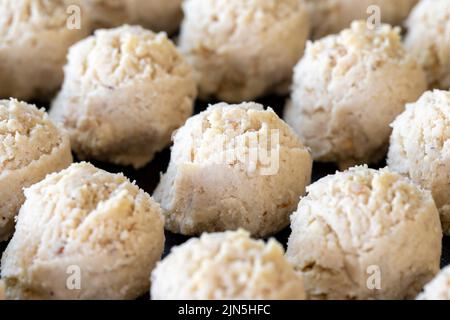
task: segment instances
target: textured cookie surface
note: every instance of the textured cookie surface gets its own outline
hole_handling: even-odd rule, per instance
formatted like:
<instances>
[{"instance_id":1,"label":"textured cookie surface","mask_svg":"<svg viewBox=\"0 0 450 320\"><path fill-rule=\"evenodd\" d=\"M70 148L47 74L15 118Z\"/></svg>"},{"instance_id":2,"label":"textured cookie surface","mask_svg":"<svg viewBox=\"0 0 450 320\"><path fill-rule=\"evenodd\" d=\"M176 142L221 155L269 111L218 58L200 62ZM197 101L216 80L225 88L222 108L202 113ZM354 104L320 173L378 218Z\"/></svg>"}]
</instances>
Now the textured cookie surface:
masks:
<instances>
[{"instance_id":1,"label":"textured cookie surface","mask_svg":"<svg viewBox=\"0 0 450 320\"><path fill-rule=\"evenodd\" d=\"M446 90L450 88L450 2L447 0L424 0L419 3L413 11L407 21L408 33L405 40L405 45L407 49L420 63L426 71L428 83L431 88L438 88Z\"/></svg>"},{"instance_id":2,"label":"textured cookie surface","mask_svg":"<svg viewBox=\"0 0 450 320\"><path fill-rule=\"evenodd\" d=\"M222 103L210 107L205 111L191 118L175 134L170 163L167 172L163 175L154 195L161 205L166 217L166 228L174 232L191 235L195 235L207 232L244 228L257 236L265 236L278 232L289 223L288 218L295 208L311 177L312 160L308 151L301 143L295 134L270 108L266 110L260 105L253 103L245 103L238 105L229 105Z\"/></svg>"},{"instance_id":3,"label":"textured cookie surface","mask_svg":"<svg viewBox=\"0 0 450 320\"><path fill-rule=\"evenodd\" d=\"M306 9L298 0L188 0L184 2L185 18L182 25L179 42L179 46L197 72L200 95L203 98L215 97L221 101L230 102L250 101L261 95L284 89L291 80L293 67L302 55L309 30L309 21Z\"/></svg>"},{"instance_id":4,"label":"textured cookie surface","mask_svg":"<svg viewBox=\"0 0 450 320\"><path fill-rule=\"evenodd\" d=\"M71 48L65 70L65 80L62 90L52 105L50 115L70 133L72 147L81 159L95 159L122 165L132 165L136 168L142 167L152 159L155 153L161 150L169 144L172 132L184 123L193 111L193 102L196 96L196 86L191 68L164 33L157 34L139 27L124 26L116 29L97 30L94 35L80 42Z\"/></svg>"},{"instance_id":5,"label":"textured cookie surface","mask_svg":"<svg viewBox=\"0 0 450 320\"><path fill-rule=\"evenodd\" d=\"M391 131L390 124L404 109L406 103L416 101L426 89L425 74L415 60L406 53L402 45L399 30L386 25L374 30L369 30L363 21L353 22L350 29L345 30L338 35L329 36L313 43L309 43L304 56L295 68L294 83L292 87L291 100L286 107L284 118L299 134L303 142L309 147L315 160L338 163L342 169L356 164L375 163L385 155Z\"/></svg>"},{"instance_id":6,"label":"textured cookie surface","mask_svg":"<svg viewBox=\"0 0 450 320\"><path fill-rule=\"evenodd\" d=\"M266 244L261 240L252 240L247 232L240 231L211 234L205 234L198 238L191 239L179 247L175 247L169 255L161 262L157 266L152 275L152 299L198 299L205 300L234 299L238 300L247 299L253 300L258 299L304 299L305 295L301 278L294 271L283 255L283 247L273 239Z\"/></svg>"},{"instance_id":7,"label":"textured cookie surface","mask_svg":"<svg viewBox=\"0 0 450 320\"><path fill-rule=\"evenodd\" d=\"M0 100L0 240L7 240L14 228L14 218L24 200L23 189L41 180L49 173L61 170L70 165L72 161L69 138L50 121L44 110L39 110L33 105L12 99L8 100Z\"/></svg>"},{"instance_id":8,"label":"textured cookie surface","mask_svg":"<svg viewBox=\"0 0 450 320\"><path fill-rule=\"evenodd\" d=\"M388 165L391 169L407 176L431 191L440 213L444 232L450 235L450 91L428 91L415 103L407 105L406 111L399 116L392 125L393 129L388 157Z\"/></svg>"},{"instance_id":9,"label":"textured cookie surface","mask_svg":"<svg viewBox=\"0 0 450 320\"><path fill-rule=\"evenodd\" d=\"M120 174L111 174L86 163L78 163L61 172L50 175L25 191L26 200L19 213L15 233L3 255L1 274L6 286L6 295L8 299L134 299L148 291L150 272L161 256L164 244L163 218L158 204L147 194Z\"/></svg>"},{"instance_id":10,"label":"textured cookie surface","mask_svg":"<svg viewBox=\"0 0 450 320\"><path fill-rule=\"evenodd\" d=\"M430 193L421 189L409 180L398 174L384 170L378 171L364 167L358 167L326 177L307 187L308 194L300 202L298 209L291 217L291 230L286 256L304 278L306 293L313 299L395 299L414 298L426 283L432 279L439 270L440 264L442 233L438 211Z\"/></svg>"},{"instance_id":11,"label":"textured cookie surface","mask_svg":"<svg viewBox=\"0 0 450 320\"><path fill-rule=\"evenodd\" d=\"M22 100L39 99L46 100L50 99L60 86L63 80L63 67L65 63L67 51L70 46L89 34L90 28L90 20L84 16L80 16L79 28L69 28L67 23L73 19L67 12L70 5L78 3L77 0L0 0L0 98L14 97Z\"/></svg>"}]
</instances>

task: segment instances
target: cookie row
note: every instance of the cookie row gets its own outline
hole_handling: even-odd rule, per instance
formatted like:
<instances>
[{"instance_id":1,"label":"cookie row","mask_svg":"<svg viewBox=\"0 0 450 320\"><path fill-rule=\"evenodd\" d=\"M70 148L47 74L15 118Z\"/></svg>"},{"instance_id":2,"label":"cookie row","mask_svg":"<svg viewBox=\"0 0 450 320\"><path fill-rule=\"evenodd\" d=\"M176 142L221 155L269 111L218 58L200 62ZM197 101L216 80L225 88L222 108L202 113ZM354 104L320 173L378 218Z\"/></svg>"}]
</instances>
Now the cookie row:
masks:
<instances>
[{"instance_id":1,"label":"cookie row","mask_svg":"<svg viewBox=\"0 0 450 320\"><path fill-rule=\"evenodd\" d=\"M175 135L170 164L154 195L161 207L148 195L121 175L112 175L85 163L75 164L58 173L54 173L25 190L26 200L19 212L15 232L2 259L2 278L5 282L7 295L12 298L134 298L148 289L149 274L162 252L164 240L164 219L167 229L189 235L243 228L247 229L255 236L264 237L280 230L289 223L289 219L310 180L312 158L293 131L272 111L254 103L237 105L218 104L189 119ZM296 212L291 217L291 234L286 255L288 260L303 277L307 296L313 298L364 299L369 298L413 298L439 270L442 234L439 212L431 193L409 179L386 169L377 171L366 167L357 167L322 179L307 187L308 194L301 199ZM67 135L53 125L44 112L24 103L11 100L2 102L3 145L13 157L4 163L3 174L5 187L18 185L17 194L34 182L17 180L17 171L29 176L39 168L37 181L58 167L39 166L64 146L61 157L66 160L61 166L68 166L71 161ZM411 125L411 113L437 110L431 126L426 127L430 115L418 116L416 126L422 137L431 137L447 146L449 92L428 92L417 105L410 105L395 123L400 131L408 131L401 119L408 117L407 125ZM196 297L211 298L235 297L223 292L216 296L207 290L192 297L181 289L170 291L166 286L179 287L187 275L179 272L181 278L171 277L175 284L161 283L158 274L165 274L165 268L180 268L165 261L154 274L154 298ZM90 284L82 290L67 290L67 269L76 265ZM379 268L385 282L383 288L375 292L367 287L367 269L372 266ZM13 197L4 200L10 210L3 213L10 226L21 201ZM34 154L19 152L21 144L29 144L36 149ZM448 177L448 171L435 175L438 179ZM280 276L288 276L292 271L288 267ZM302 296L299 285L293 298ZM442 189L445 193L449 184L447 179ZM398 153L408 155L409 147ZM248 293L247 298L262 297ZM401 164L409 166L408 157ZM114 275L114 281L110 281L108 275ZM398 138L394 129L393 141ZM441 223L447 226L444 215ZM267 152L263 158L260 151Z\"/></svg>"}]
</instances>

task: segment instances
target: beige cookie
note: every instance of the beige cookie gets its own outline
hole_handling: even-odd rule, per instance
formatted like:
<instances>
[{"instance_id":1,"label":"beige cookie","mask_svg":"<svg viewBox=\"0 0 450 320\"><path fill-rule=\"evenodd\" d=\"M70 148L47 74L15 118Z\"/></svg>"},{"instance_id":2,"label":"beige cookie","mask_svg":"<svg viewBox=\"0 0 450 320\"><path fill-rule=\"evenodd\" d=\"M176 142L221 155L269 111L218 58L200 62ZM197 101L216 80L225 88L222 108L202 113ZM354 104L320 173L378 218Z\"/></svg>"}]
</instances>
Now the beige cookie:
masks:
<instances>
[{"instance_id":1,"label":"beige cookie","mask_svg":"<svg viewBox=\"0 0 450 320\"><path fill-rule=\"evenodd\" d=\"M428 83L431 88L438 88L446 90L450 88L450 2L447 0L423 0L417 6L411 14L407 21L408 33L405 40L405 45L408 51L416 58L426 71Z\"/></svg>"},{"instance_id":2,"label":"beige cookie","mask_svg":"<svg viewBox=\"0 0 450 320\"><path fill-rule=\"evenodd\" d=\"M267 244L260 240L252 240L247 232L240 230L235 232L204 234L199 238L194 238L179 246L172 249L171 253L157 265L152 274L152 284L151 293L152 299L163 300L171 299L218 300L248 300L305 299L305 294L301 277L296 274L283 255L283 247L273 239L269 240Z\"/></svg>"},{"instance_id":3,"label":"beige cookie","mask_svg":"<svg viewBox=\"0 0 450 320\"><path fill-rule=\"evenodd\" d=\"M69 138L49 120L47 115L43 109L39 110L33 105L12 99L10 100L0 100L0 241L7 240L12 234L14 230L14 219L24 201L24 197L22 189L40 181L49 173L61 170L70 165L72 161Z\"/></svg>"},{"instance_id":4,"label":"beige cookie","mask_svg":"<svg viewBox=\"0 0 450 320\"><path fill-rule=\"evenodd\" d=\"M51 106L50 116L67 130L71 138L72 148L81 159L94 159L122 165L131 165L138 169L151 161L155 153L166 147L170 142L172 132L184 123L187 118L192 114L194 101L196 96L196 87L191 68L164 33L157 34L139 27L123 26L115 29L97 30L94 35L80 42L71 48L68 57L68 63L65 68L65 79L63 88Z\"/></svg>"},{"instance_id":5,"label":"beige cookie","mask_svg":"<svg viewBox=\"0 0 450 320\"><path fill-rule=\"evenodd\" d=\"M408 179L384 169L379 171L362 167L355 167L348 171L325 177L307 188L308 194L301 200L297 210L291 217L291 229L286 256L303 277L307 294L313 299L395 299L414 298L421 290L424 284L431 280L439 270L440 264L442 233L438 212L430 192L423 190Z\"/></svg>"},{"instance_id":6,"label":"beige cookie","mask_svg":"<svg viewBox=\"0 0 450 320\"><path fill-rule=\"evenodd\" d=\"M289 219L311 178L312 159L309 153L289 126L282 121L270 108L266 110L261 105L254 103L245 103L238 105L229 105L222 103L210 107L205 111L190 118L183 127L178 130L173 139L174 143L167 172L163 175L154 195L156 200L160 202L166 218L166 228L174 232L190 235L198 235L204 232L232 230L243 228L247 230L253 235L261 237L276 233L289 224Z\"/></svg>"},{"instance_id":7,"label":"beige cookie","mask_svg":"<svg viewBox=\"0 0 450 320\"><path fill-rule=\"evenodd\" d=\"M407 176L431 191L437 206L440 212L444 233L450 235L450 91L428 91L415 103L407 105L406 111L399 116L392 125L393 131L387 160L389 168Z\"/></svg>"},{"instance_id":8,"label":"beige cookie","mask_svg":"<svg viewBox=\"0 0 450 320\"><path fill-rule=\"evenodd\" d=\"M88 18L82 14L78 15L79 10L69 8L78 0L0 0L0 98L7 98L12 97L24 100L36 99L49 100L56 92L63 81L63 67L66 61L67 51L71 45L88 35L90 30L90 23ZM79 24L75 20L79 20Z\"/></svg>"},{"instance_id":9,"label":"beige cookie","mask_svg":"<svg viewBox=\"0 0 450 320\"><path fill-rule=\"evenodd\" d=\"M171 33L177 30L181 21L182 17L181 5L183 0L81 0L86 8L86 13L90 15L95 28L103 27L106 28L117 27L126 24L137 24L156 32L163 31Z\"/></svg>"},{"instance_id":10,"label":"beige cookie","mask_svg":"<svg viewBox=\"0 0 450 320\"><path fill-rule=\"evenodd\" d=\"M336 162L342 168L347 168L355 164L374 163L385 157L391 132L390 124L404 109L406 103L416 101L427 88L424 72L412 57L408 55L401 43L400 30L386 25L374 30L368 29L365 22L359 21L352 24L351 28L343 31L338 35L329 36L308 45L304 56L295 68L294 83L292 87L291 100L286 107L284 118L300 136L303 142L310 148L314 159L321 162Z\"/></svg>"},{"instance_id":11,"label":"beige cookie","mask_svg":"<svg viewBox=\"0 0 450 320\"><path fill-rule=\"evenodd\" d=\"M179 41L180 48L197 71L200 95L204 99L215 97L222 101L231 102L250 101L257 97L280 90L288 85L291 81L293 67L302 54L309 31L309 20L306 9L298 0L185 0L184 5L185 18L182 25Z\"/></svg>"},{"instance_id":12,"label":"beige cookie","mask_svg":"<svg viewBox=\"0 0 450 320\"><path fill-rule=\"evenodd\" d=\"M121 174L111 174L86 163L77 163L62 171L48 176L42 181L25 190L26 200L18 216L16 231L3 255L1 263L1 274L6 286L6 295L8 299L134 299L145 293L149 286L149 275L162 253L164 245L164 224L159 205L150 196Z\"/></svg>"}]
</instances>

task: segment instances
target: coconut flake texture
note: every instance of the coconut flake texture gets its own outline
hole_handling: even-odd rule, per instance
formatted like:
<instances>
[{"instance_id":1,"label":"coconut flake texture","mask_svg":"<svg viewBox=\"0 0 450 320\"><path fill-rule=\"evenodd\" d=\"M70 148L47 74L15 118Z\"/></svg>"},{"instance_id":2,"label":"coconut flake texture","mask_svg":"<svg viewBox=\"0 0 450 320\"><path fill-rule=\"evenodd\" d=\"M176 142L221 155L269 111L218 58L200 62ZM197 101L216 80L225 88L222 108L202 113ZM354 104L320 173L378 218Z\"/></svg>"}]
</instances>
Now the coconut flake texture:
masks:
<instances>
[{"instance_id":1,"label":"coconut flake texture","mask_svg":"<svg viewBox=\"0 0 450 320\"><path fill-rule=\"evenodd\" d=\"M260 240L252 240L247 232L240 230L232 232L204 234L199 238L193 238L180 246L173 248L170 254L158 264L152 274L152 284L151 293L152 299L177 299L218 300L225 299L248 300L263 299L267 300L284 299L305 299L305 294L301 277L295 273L293 269L284 256L282 246L272 238L267 244Z\"/></svg>"},{"instance_id":2,"label":"coconut flake texture","mask_svg":"<svg viewBox=\"0 0 450 320\"><path fill-rule=\"evenodd\" d=\"M14 218L24 200L23 189L41 180L49 173L61 170L69 166L72 161L69 138L49 120L47 115L43 109L39 110L35 106L13 99L8 100L0 100L0 241L9 239L14 229Z\"/></svg>"},{"instance_id":3,"label":"coconut flake texture","mask_svg":"<svg viewBox=\"0 0 450 320\"><path fill-rule=\"evenodd\" d=\"M25 190L26 200L19 213L15 233L3 255L1 275L6 287L6 295L8 299L134 299L145 293L149 286L149 274L161 256L164 245L163 219L159 206L150 196L128 180L121 174L111 174L86 163L77 163L62 171L48 176L42 181Z\"/></svg>"},{"instance_id":4,"label":"coconut flake texture","mask_svg":"<svg viewBox=\"0 0 450 320\"><path fill-rule=\"evenodd\" d=\"M90 26L89 20L82 14L80 29L71 29L67 27L69 16L66 11L70 4L76 3L76 1L62 0L0 0L0 98L6 98L13 97L24 100L36 99L47 100L57 91L63 81L63 67L66 61L67 52L70 46L89 34Z\"/></svg>"},{"instance_id":5,"label":"coconut flake texture","mask_svg":"<svg viewBox=\"0 0 450 320\"><path fill-rule=\"evenodd\" d=\"M181 8L182 0L81 0L86 9L86 13L90 16L95 28L106 28L117 27L126 24L135 24L144 26L146 28L156 32L164 31L172 34L178 28L182 18L182 13Z\"/></svg>"},{"instance_id":6,"label":"coconut flake texture","mask_svg":"<svg viewBox=\"0 0 450 320\"><path fill-rule=\"evenodd\" d=\"M287 258L303 276L307 294L313 299L395 299L414 298L426 283L434 277L440 267L442 233L438 211L429 191L423 190L408 179L385 169L378 171L364 167L357 167L328 176L307 187L308 194L301 200L297 210L291 217L291 234L288 241Z\"/></svg>"},{"instance_id":7,"label":"coconut flake texture","mask_svg":"<svg viewBox=\"0 0 450 320\"><path fill-rule=\"evenodd\" d=\"M440 212L444 233L450 235L450 91L428 91L415 103L407 105L406 111L399 116L392 125L393 129L388 157L388 164L389 168L407 176L431 191L437 206Z\"/></svg>"},{"instance_id":8,"label":"coconut flake texture","mask_svg":"<svg viewBox=\"0 0 450 320\"><path fill-rule=\"evenodd\" d=\"M386 25L374 30L368 29L364 21L353 22L350 29L345 30L338 35L333 35L307 45L305 55L295 68L294 83L292 87L291 101L287 104L284 117L299 135L304 143L309 147L315 160L326 162L336 162L343 170L356 164L373 163L379 161L386 153L391 132L390 124L404 109L406 103L416 101L427 88L424 72L414 59L407 54L402 46L399 29Z\"/></svg>"},{"instance_id":9,"label":"coconut flake texture","mask_svg":"<svg viewBox=\"0 0 450 320\"><path fill-rule=\"evenodd\" d=\"M378 7L380 15L381 21L392 25L401 26L404 20L408 15L410 11L419 0L301 0L306 4L311 16L312 32L312 38L318 39L327 35L337 33L346 28L355 20L366 20L372 17L374 13L373 8Z\"/></svg>"},{"instance_id":10,"label":"coconut flake texture","mask_svg":"<svg viewBox=\"0 0 450 320\"><path fill-rule=\"evenodd\" d=\"M266 110L261 105L254 103L245 103L238 105L229 105L222 103L210 107L205 111L189 119L183 127L178 130L173 139L174 143L167 172L163 176L153 196L160 202L166 218L166 228L174 232L190 235L196 235L206 232L233 230L243 227L255 236L264 236L276 233L289 224L289 219L311 178L312 160L309 153L289 126L284 123L270 108Z\"/></svg>"},{"instance_id":11,"label":"coconut flake texture","mask_svg":"<svg viewBox=\"0 0 450 320\"><path fill-rule=\"evenodd\" d=\"M193 112L193 102L196 96L196 86L191 68L164 33L157 34L139 27L123 26L115 29L97 30L94 35L78 43L70 49L63 88L51 107L50 116L67 130L71 138L72 148L81 159L95 159L122 165L132 165L137 169L150 162L156 152L160 151L169 144L172 132L184 123Z\"/></svg>"},{"instance_id":12,"label":"coconut flake texture","mask_svg":"<svg viewBox=\"0 0 450 320\"><path fill-rule=\"evenodd\" d=\"M450 300L450 266L445 267L432 281L425 286L424 290L418 297L419 300Z\"/></svg>"},{"instance_id":13,"label":"coconut flake texture","mask_svg":"<svg viewBox=\"0 0 450 320\"><path fill-rule=\"evenodd\" d=\"M291 81L293 67L303 53L304 47L309 31L309 20L306 8L297 0L188 0L184 2L185 18L182 25L179 43L180 48L197 71L200 94L202 98L215 97L222 101L231 102L237 102L248 101L265 94L280 90L287 86Z\"/></svg>"},{"instance_id":14,"label":"coconut flake texture","mask_svg":"<svg viewBox=\"0 0 450 320\"><path fill-rule=\"evenodd\" d=\"M450 2L447 0L422 0L416 7L411 14L407 21L408 33L405 40L405 45L407 49L420 63L426 71L429 85L432 88L438 88L446 90L450 88Z\"/></svg>"}]
</instances>

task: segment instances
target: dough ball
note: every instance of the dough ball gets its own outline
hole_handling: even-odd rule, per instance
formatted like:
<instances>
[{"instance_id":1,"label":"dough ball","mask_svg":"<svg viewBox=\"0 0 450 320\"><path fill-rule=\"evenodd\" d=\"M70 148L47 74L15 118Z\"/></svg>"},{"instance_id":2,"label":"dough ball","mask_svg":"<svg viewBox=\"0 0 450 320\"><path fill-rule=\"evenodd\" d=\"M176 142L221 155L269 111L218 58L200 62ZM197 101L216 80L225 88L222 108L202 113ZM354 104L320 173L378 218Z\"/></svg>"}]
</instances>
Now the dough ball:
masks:
<instances>
[{"instance_id":1,"label":"dough ball","mask_svg":"<svg viewBox=\"0 0 450 320\"><path fill-rule=\"evenodd\" d=\"M185 17L182 25L179 43L180 48L187 57L196 70L200 94L203 99L214 98L228 102L238 102L251 100L262 95L267 94L287 86L291 80L293 67L303 53L306 40L309 33L309 20L306 8L297 0L186 0L183 5Z\"/></svg>"},{"instance_id":2,"label":"dough ball","mask_svg":"<svg viewBox=\"0 0 450 320\"><path fill-rule=\"evenodd\" d=\"M199 238L194 238L179 246L172 249L171 253L157 265L152 274L152 286L151 291L152 299L163 300L182 300L186 299L201 300L248 300L305 299L305 294L301 277L296 274L293 268L286 260L282 246L274 239L269 240L267 244L263 240L252 240L247 232L241 230L222 233L204 234Z\"/></svg>"},{"instance_id":3,"label":"dough ball","mask_svg":"<svg viewBox=\"0 0 450 320\"><path fill-rule=\"evenodd\" d=\"M65 64L68 48L74 43L88 35L90 27L88 19L81 15L81 29L71 29L66 26L71 16L66 11L69 6L77 2L68 0L0 0L0 97L6 98L13 97L24 100L37 99L47 100L57 91L63 80L63 65Z\"/></svg>"},{"instance_id":4,"label":"dough ball","mask_svg":"<svg viewBox=\"0 0 450 320\"><path fill-rule=\"evenodd\" d=\"M407 21L407 26L409 30L405 40L405 45L407 49L420 63L425 69L429 86L435 88L450 89L450 2L447 0L422 0L413 11Z\"/></svg>"},{"instance_id":5,"label":"dough ball","mask_svg":"<svg viewBox=\"0 0 450 320\"><path fill-rule=\"evenodd\" d=\"M6 297L11 299L135 299L148 290L150 272L161 256L164 244L163 218L158 205L149 195L140 189L121 174L111 174L86 163L78 163L58 173L47 176L44 180L25 190L26 200L19 214L15 233L2 257L1 275L6 285Z\"/></svg>"},{"instance_id":6,"label":"dough ball","mask_svg":"<svg viewBox=\"0 0 450 320\"><path fill-rule=\"evenodd\" d=\"M391 169L407 176L431 191L437 206L441 214L441 219L445 233L450 235L450 91L427 91L416 103L407 105L406 111L399 116L392 125L393 129L388 157L388 165Z\"/></svg>"},{"instance_id":7,"label":"dough ball","mask_svg":"<svg viewBox=\"0 0 450 320\"><path fill-rule=\"evenodd\" d=\"M419 0L302 0L307 6L311 16L312 24L312 35L315 40L327 35L337 33L346 28L355 20L366 20L374 17L374 12L370 6L379 6L381 17L381 21L393 25L402 25L404 20L418 1Z\"/></svg>"},{"instance_id":8,"label":"dough ball","mask_svg":"<svg viewBox=\"0 0 450 320\"><path fill-rule=\"evenodd\" d=\"M313 299L394 299L413 298L432 277L439 271L440 263L442 232L437 209L430 193L421 189L408 179L384 169L379 171L373 170L366 167L357 167L328 176L307 187L308 195L301 200L298 209L291 217L291 226L292 232L288 241L287 258L303 276L307 293Z\"/></svg>"},{"instance_id":9,"label":"dough ball","mask_svg":"<svg viewBox=\"0 0 450 320\"><path fill-rule=\"evenodd\" d=\"M450 300L450 266L448 266L439 273L430 283L426 285L423 292L418 297L419 300Z\"/></svg>"},{"instance_id":10,"label":"dough ball","mask_svg":"<svg viewBox=\"0 0 450 320\"><path fill-rule=\"evenodd\" d=\"M173 131L183 124L193 111L193 102L196 96L196 88L192 70L164 33L155 34L140 27L123 26L115 29L99 30L92 36L80 42L71 48L68 57L68 63L65 68L65 80L62 90L52 105L50 116L63 125L70 135L73 149L81 159L95 159L122 165L133 165L136 169L144 166L153 158L154 154L168 145Z\"/></svg>"},{"instance_id":11,"label":"dough ball","mask_svg":"<svg viewBox=\"0 0 450 320\"><path fill-rule=\"evenodd\" d=\"M392 28L386 25L372 31L367 28L365 22L360 21L353 23L350 29L345 30L338 35L329 36L313 43L308 43L305 55L295 68L294 83L292 89L291 99L286 108L284 117L311 150L315 160L323 162L336 162L342 168L348 168L355 164L374 163L385 156L391 131L389 124L403 111L406 103L416 101L426 89L425 74L412 57L407 54L402 45L398 28Z\"/></svg>"},{"instance_id":12,"label":"dough ball","mask_svg":"<svg viewBox=\"0 0 450 320\"><path fill-rule=\"evenodd\" d=\"M72 161L69 138L49 120L47 115L43 109L39 110L35 106L12 99L8 100L0 100L0 241L7 240L14 231L14 217L18 212L24 200L23 189L41 180L49 173L61 170L69 166Z\"/></svg>"},{"instance_id":13,"label":"dough ball","mask_svg":"<svg viewBox=\"0 0 450 320\"><path fill-rule=\"evenodd\" d=\"M206 232L222 231L243 228L250 231L252 235L261 237L276 233L289 224L289 216L294 210L310 181L312 166L311 156L291 129L270 108L266 110L261 105L254 103L245 103L238 105L230 105L220 103L189 119L183 127L178 130L174 137L170 163L167 172L163 175L154 195L156 200L160 203L166 218L166 228L173 232L189 235L196 235Z\"/></svg>"},{"instance_id":14,"label":"dough ball","mask_svg":"<svg viewBox=\"0 0 450 320\"><path fill-rule=\"evenodd\" d=\"M171 33L175 32L179 26L182 18L181 4L183 0L81 0L86 7L87 11L90 15L96 28L103 27L109 28L120 26L125 23L132 24L139 24L155 32L164 31Z\"/></svg>"}]
</instances>

